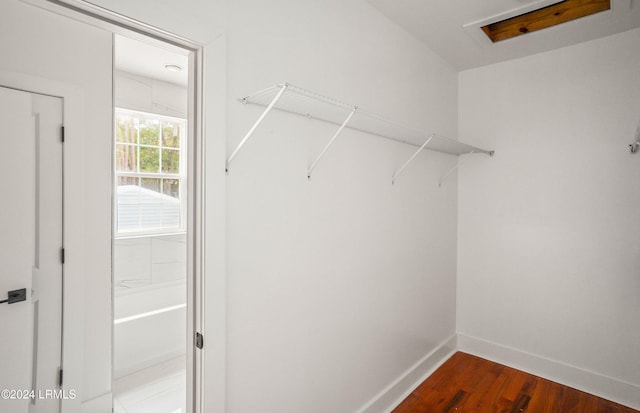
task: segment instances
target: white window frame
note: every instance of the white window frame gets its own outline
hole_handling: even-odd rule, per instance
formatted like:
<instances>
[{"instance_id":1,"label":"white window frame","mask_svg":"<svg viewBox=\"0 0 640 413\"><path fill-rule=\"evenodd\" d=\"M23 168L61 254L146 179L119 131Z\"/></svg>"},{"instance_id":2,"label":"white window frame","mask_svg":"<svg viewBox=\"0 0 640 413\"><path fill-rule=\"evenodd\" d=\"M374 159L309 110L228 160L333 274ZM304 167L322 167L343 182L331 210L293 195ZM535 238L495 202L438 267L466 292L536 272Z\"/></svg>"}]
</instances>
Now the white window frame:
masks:
<instances>
[{"instance_id":1,"label":"white window frame","mask_svg":"<svg viewBox=\"0 0 640 413\"><path fill-rule=\"evenodd\" d=\"M183 234L187 232L187 222L188 197L186 192L188 188L186 164L188 156L187 140L188 133L187 128L188 120L186 119L121 107L115 107L114 114L114 129L113 142L114 154L113 158L114 184L113 208L114 214L113 226L114 226L114 239L135 238L162 235ZM162 122L181 123L180 133L179 158L180 169L178 174L144 172L116 171L117 160L116 156L118 144L132 145L138 147L157 147L153 145L140 144L139 140L135 145L116 141L115 131L118 114L142 118L151 118ZM118 179L122 176L126 176L140 178L179 179L180 220L179 227L129 230L123 231L118 231ZM161 167L162 148L161 126L160 129L159 143L160 159L160 169ZM137 169L139 169L140 157L137 156Z\"/></svg>"}]
</instances>

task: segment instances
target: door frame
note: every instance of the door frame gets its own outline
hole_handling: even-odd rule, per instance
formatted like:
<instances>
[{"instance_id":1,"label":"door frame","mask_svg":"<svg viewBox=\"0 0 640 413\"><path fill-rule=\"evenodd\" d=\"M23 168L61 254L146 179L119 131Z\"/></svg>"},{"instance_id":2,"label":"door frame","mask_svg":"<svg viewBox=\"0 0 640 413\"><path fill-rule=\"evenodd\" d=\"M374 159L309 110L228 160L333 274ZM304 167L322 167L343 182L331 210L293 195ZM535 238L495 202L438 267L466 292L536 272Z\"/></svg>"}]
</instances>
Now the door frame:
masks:
<instances>
[{"instance_id":1,"label":"door frame","mask_svg":"<svg viewBox=\"0 0 640 413\"><path fill-rule=\"evenodd\" d=\"M189 107L188 126L189 134L188 157L189 173L188 203L189 207L187 251L188 262L187 279L187 389L191 391L190 413L203 413L205 396L202 391L204 379L204 352L195 347L195 332L204 334L204 264L205 158L203 86L204 60L204 45L181 37L80 0L21 0L21 1L111 32L136 39L151 39L181 48L189 52ZM5 85L63 98L63 121L67 138L63 151L65 163L63 167L64 237L65 247L81 250L84 237L81 226L73 217L82 216L80 206L65 200L72 199L82 199L82 163L84 118L83 93L80 87L17 73L0 72L0 79ZM83 300L85 263L80 260L68 260L64 265L63 308L63 347L64 389L82 389L83 371L83 339L85 322L78 309L83 308ZM62 400L62 412L81 412L83 399L79 398ZM108 400L112 406L112 392L95 402L95 406L105 406ZM113 308L113 293L112 289L112 312Z\"/></svg>"}]
</instances>

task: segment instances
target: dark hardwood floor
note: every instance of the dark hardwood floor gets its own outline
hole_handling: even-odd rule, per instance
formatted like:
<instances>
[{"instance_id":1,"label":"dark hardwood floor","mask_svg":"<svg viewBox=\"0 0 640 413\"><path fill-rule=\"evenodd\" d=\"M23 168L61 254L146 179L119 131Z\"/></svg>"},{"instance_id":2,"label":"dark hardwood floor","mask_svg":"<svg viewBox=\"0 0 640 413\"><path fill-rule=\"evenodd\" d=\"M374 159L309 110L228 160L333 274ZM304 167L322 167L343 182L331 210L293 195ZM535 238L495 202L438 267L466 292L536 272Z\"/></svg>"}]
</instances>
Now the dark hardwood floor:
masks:
<instances>
[{"instance_id":1,"label":"dark hardwood floor","mask_svg":"<svg viewBox=\"0 0 640 413\"><path fill-rule=\"evenodd\" d=\"M457 352L400 404L392 413L447 413L452 412L499 413L640 413L636 410L621 405L533 375L465 353Z\"/></svg>"}]
</instances>

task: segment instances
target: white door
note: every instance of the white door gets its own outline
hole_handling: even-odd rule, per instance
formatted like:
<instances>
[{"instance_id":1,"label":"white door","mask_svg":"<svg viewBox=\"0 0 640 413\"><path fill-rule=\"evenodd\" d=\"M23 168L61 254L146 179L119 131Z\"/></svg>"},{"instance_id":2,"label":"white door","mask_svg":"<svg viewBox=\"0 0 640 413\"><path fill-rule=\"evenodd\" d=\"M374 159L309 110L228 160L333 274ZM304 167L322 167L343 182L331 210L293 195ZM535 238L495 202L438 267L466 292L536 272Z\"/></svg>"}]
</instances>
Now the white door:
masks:
<instances>
[{"instance_id":1,"label":"white door","mask_svg":"<svg viewBox=\"0 0 640 413\"><path fill-rule=\"evenodd\" d=\"M48 413L60 411L60 381L62 334L62 189L62 148L61 137L62 115L62 99L0 87L0 206L0 302L0 316L0 412L23 413ZM25 299L21 301L21 289L26 289ZM15 298L7 297L10 291L14 291Z\"/></svg>"}]
</instances>

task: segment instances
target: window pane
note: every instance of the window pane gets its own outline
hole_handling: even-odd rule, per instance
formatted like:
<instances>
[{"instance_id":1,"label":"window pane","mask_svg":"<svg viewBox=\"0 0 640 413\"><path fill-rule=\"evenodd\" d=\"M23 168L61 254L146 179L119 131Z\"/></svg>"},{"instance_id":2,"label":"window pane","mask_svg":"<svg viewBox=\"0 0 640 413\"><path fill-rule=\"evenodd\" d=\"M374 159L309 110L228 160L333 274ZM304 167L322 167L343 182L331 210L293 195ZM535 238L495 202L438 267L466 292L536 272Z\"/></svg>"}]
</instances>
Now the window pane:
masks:
<instances>
[{"instance_id":1,"label":"window pane","mask_svg":"<svg viewBox=\"0 0 640 413\"><path fill-rule=\"evenodd\" d=\"M146 229L156 229L162 227L162 196L159 191L160 187L160 179L150 179L142 178L142 185L140 201L140 216L141 228ZM157 187L157 190L155 190L144 186Z\"/></svg>"},{"instance_id":2,"label":"window pane","mask_svg":"<svg viewBox=\"0 0 640 413\"><path fill-rule=\"evenodd\" d=\"M180 158L180 154L179 150L173 149L162 149L162 173L174 173L178 174L180 170L179 165Z\"/></svg>"},{"instance_id":3,"label":"window pane","mask_svg":"<svg viewBox=\"0 0 640 413\"><path fill-rule=\"evenodd\" d=\"M162 142L163 140L162 146L167 147L176 148L180 148L180 125L173 123L162 123Z\"/></svg>"},{"instance_id":4,"label":"window pane","mask_svg":"<svg viewBox=\"0 0 640 413\"><path fill-rule=\"evenodd\" d=\"M179 188L179 180L175 179L163 179L162 187L163 189L163 194L162 198L163 202L163 212L162 216L163 222L163 226L166 227L178 228L180 225L180 211Z\"/></svg>"},{"instance_id":5,"label":"window pane","mask_svg":"<svg viewBox=\"0 0 640 413\"><path fill-rule=\"evenodd\" d=\"M155 230L163 228L180 228L180 220L179 180L166 180L159 178L140 178L128 176L118 176L117 199L117 231L121 232L145 230ZM161 194L161 189L165 192Z\"/></svg>"},{"instance_id":6,"label":"window pane","mask_svg":"<svg viewBox=\"0 0 640 413\"><path fill-rule=\"evenodd\" d=\"M141 178L141 184L142 188L159 193L162 191L160 189L161 185L161 179L157 178Z\"/></svg>"},{"instance_id":7,"label":"window pane","mask_svg":"<svg viewBox=\"0 0 640 413\"><path fill-rule=\"evenodd\" d=\"M140 147L140 172L159 172L159 148L147 147Z\"/></svg>"},{"instance_id":8,"label":"window pane","mask_svg":"<svg viewBox=\"0 0 640 413\"><path fill-rule=\"evenodd\" d=\"M138 185L138 177L119 176L118 179L118 185L116 194L117 208L117 231L121 232L135 230L139 228L139 214L140 192L140 188Z\"/></svg>"},{"instance_id":9,"label":"window pane","mask_svg":"<svg viewBox=\"0 0 640 413\"><path fill-rule=\"evenodd\" d=\"M170 196L170 197L179 198L180 191L179 190L179 180L177 179L163 179L163 194Z\"/></svg>"},{"instance_id":10,"label":"window pane","mask_svg":"<svg viewBox=\"0 0 640 413\"><path fill-rule=\"evenodd\" d=\"M136 145L116 144L116 163L115 167L116 171L121 172L136 172L137 160Z\"/></svg>"},{"instance_id":11,"label":"window pane","mask_svg":"<svg viewBox=\"0 0 640 413\"><path fill-rule=\"evenodd\" d=\"M140 144L151 145L159 146L159 127L160 123L158 120L150 119L146 119L142 118L140 121Z\"/></svg>"},{"instance_id":12,"label":"window pane","mask_svg":"<svg viewBox=\"0 0 640 413\"><path fill-rule=\"evenodd\" d=\"M137 130L136 119L126 115L118 114L116 118L116 141L119 142L133 143L137 143Z\"/></svg>"},{"instance_id":13,"label":"window pane","mask_svg":"<svg viewBox=\"0 0 640 413\"><path fill-rule=\"evenodd\" d=\"M133 185L138 185L138 177L130 176L119 176L118 179L118 186Z\"/></svg>"}]
</instances>

